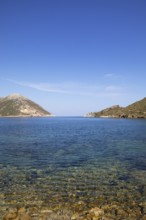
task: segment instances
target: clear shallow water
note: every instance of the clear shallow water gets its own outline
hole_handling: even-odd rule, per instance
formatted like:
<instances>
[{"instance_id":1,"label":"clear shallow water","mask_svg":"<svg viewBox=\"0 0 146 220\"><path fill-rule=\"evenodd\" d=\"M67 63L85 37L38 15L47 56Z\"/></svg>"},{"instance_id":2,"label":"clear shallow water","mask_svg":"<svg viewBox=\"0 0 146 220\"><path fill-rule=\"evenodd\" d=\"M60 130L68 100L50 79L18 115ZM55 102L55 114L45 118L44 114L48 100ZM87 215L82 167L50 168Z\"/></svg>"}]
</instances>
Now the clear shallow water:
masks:
<instances>
[{"instance_id":1,"label":"clear shallow water","mask_svg":"<svg viewBox=\"0 0 146 220\"><path fill-rule=\"evenodd\" d=\"M107 207L113 215L113 207L115 205L125 213L133 213L133 219L139 219L145 214L146 202L146 120L112 119L82 118L65 118L0 118L0 212L3 214L6 208L11 206L18 205L22 206L26 205L30 206L34 205L39 207L44 206L50 207L56 210L63 207L76 211L85 210L96 206L101 207Z\"/></svg>"}]
</instances>

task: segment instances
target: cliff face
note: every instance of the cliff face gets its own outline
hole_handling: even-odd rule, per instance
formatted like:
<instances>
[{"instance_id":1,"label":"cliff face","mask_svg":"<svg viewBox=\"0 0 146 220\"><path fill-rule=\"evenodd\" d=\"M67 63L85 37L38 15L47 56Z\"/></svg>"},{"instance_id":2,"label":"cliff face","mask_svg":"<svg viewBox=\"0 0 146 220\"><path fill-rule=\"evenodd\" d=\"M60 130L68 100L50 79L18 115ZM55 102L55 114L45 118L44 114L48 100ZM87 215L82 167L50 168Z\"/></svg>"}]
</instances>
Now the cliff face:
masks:
<instances>
[{"instance_id":1,"label":"cliff face","mask_svg":"<svg viewBox=\"0 0 146 220\"><path fill-rule=\"evenodd\" d=\"M19 117L23 116L38 117L47 116L51 116L51 113L50 113L34 102L30 100L25 97L18 94L13 94L3 98L0 98L0 116L5 116L9 117L14 116L19 116Z\"/></svg>"},{"instance_id":2,"label":"cliff face","mask_svg":"<svg viewBox=\"0 0 146 220\"><path fill-rule=\"evenodd\" d=\"M87 116L94 117L106 117L123 118L146 118L146 98L143 99L132 104L127 106L128 107L121 107L118 105L113 106L109 108L103 109L102 111L96 112L92 112L88 114L87 115Z\"/></svg>"}]
</instances>

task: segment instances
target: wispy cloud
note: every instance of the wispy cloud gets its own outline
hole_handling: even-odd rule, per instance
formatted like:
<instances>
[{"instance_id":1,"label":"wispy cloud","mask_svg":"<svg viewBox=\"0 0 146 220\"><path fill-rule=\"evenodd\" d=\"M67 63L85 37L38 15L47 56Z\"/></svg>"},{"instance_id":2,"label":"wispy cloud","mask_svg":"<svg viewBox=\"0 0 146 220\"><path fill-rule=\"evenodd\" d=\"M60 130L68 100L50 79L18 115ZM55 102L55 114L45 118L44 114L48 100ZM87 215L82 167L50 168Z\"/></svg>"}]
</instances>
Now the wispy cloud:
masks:
<instances>
[{"instance_id":1,"label":"wispy cloud","mask_svg":"<svg viewBox=\"0 0 146 220\"><path fill-rule=\"evenodd\" d=\"M68 94L75 95L94 96L103 97L108 96L106 97L112 96L116 96L120 95L120 92L121 88L117 86L111 85L107 86L103 85L94 85L83 83L72 82L54 83L36 83L20 81L8 79L6 80L9 81L18 85L35 89L46 92L53 93Z\"/></svg>"},{"instance_id":2,"label":"wispy cloud","mask_svg":"<svg viewBox=\"0 0 146 220\"><path fill-rule=\"evenodd\" d=\"M106 73L108 74L104 74L104 78L112 78L116 75L115 74L111 73Z\"/></svg>"},{"instance_id":3,"label":"wispy cloud","mask_svg":"<svg viewBox=\"0 0 146 220\"><path fill-rule=\"evenodd\" d=\"M122 76L120 74L110 73L106 73L105 75L104 73L104 78L106 79L110 79L108 80L112 79L116 80L120 78Z\"/></svg>"},{"instance_id":4,"label":"wispy cloud","mask_svg":"<svg viewBox=\"0 0 146 220\"><path fill-rule=\"evenodd\" d=\"M7 81L11 81L11 82L21 86L23 86L35 89L42 91L53 93L73 94L86 95L95 95L95 90L98 88L94 86L89 86L85 84L75 83L70 82L58 83L36 83L13 80L10 80L10 79Z\"/></svg>"},{"instance_id":5,"label":"wispy cloud","mask_svg":"<svg viewBox=\"0 0 146 220\"><path fill-rule=\"evenodd\" d=\"M118 92L119 91L120 93L121 87L116 86L112 85L108 85L110 86L106 86L105 89L106 92Z\"/></svg>"}]
</instances>

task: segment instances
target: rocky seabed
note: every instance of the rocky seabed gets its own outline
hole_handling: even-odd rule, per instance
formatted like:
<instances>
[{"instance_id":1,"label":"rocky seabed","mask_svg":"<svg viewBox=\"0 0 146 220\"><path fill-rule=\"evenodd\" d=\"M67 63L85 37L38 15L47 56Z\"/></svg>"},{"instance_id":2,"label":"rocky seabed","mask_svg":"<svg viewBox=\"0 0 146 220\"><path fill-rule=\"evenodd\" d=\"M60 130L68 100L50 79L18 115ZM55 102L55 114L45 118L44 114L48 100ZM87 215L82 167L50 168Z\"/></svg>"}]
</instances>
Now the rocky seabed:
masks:
<instances>
[{"instance_id":1,"label":"rocky seabed","mask_svg":"<svg viewBox=\"0 0 146 220\"><path fill-rule=\"evenodd\" d=\"M43 170L36 169L22 170L11 166L2 168L0 172L0 219L5 220L83 220L146 220L146 171L144 170L131 169L125 165L125 168L120 162L112 161L108 164L104 163L98 161L98 170L95 162L95 169L90 165L80 168L78 167L70 168L63 170L54 171L50 168Z\"/></svg>"},{"instance_id":2,"label":"rocky seabed","mask_svg":"<svg viewBox=\"0 0 146 220\"><path fill-rule=\"evenodd\" d=\"M57 211L52 210L48 208L43 208L39 209L38 207L30 207L24 208L26 207L14 208L10 208L7 212L2 218L2 220L146 220L146 204L143 208L143 205L135 210L128 209L130 210L125 211L121 208L116 205L105 205L105 206L98 208L100 207L95 207L84 211L81 209L76 212L69 211L69 209L61 209ZM79 202L78 206L80 206L82 202Z\"/></svg>"}]
</instances>

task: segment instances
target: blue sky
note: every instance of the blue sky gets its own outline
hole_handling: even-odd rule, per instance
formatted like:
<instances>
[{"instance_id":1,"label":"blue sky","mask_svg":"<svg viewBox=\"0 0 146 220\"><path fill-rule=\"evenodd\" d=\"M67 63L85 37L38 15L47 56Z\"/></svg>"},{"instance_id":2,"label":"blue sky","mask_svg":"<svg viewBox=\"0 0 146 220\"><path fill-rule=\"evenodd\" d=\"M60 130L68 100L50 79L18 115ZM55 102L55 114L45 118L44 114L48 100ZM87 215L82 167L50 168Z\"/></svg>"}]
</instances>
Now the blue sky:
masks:
<instances>
[{"instance_id":1,"label":"blue sky","mask_svg":"<svg viewBox=\"0 0 146 220\"><path fill-rule=\"evenodd\" d=\"M0 97L6 96L11 93L19 93L29 98L43 106L46 109L56 115L83 115L88 112L101 110L103 108L118 104L125 106L146 96L146 4L146 0L20 0L0 0Z\"/></svg>"}]
</instances>

